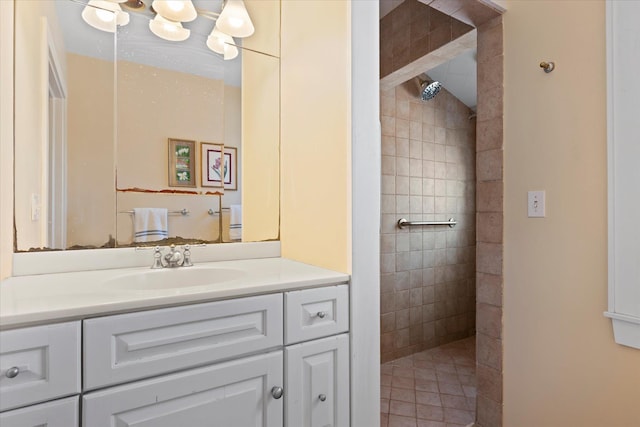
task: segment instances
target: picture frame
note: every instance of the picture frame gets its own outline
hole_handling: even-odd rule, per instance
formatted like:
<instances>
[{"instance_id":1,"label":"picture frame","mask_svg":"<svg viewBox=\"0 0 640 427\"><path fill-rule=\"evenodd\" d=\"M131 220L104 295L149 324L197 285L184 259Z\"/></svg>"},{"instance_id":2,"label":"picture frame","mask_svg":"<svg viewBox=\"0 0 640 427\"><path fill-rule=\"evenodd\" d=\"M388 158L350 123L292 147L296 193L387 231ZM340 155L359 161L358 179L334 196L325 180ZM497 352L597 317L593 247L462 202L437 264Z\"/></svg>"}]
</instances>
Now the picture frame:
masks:
<instances>
[{"instance_id":1,"label":"picture frame","mask_svg":"<svg viewBox=\"0 0 640 427\"><path fill-rule=\"evenodd\" d=\"M223 152L225 171L223 183L225 190L233 191L237 190L237 147L224 147Z\"/></svg>"},{"instance_id":2,"label":"picture frame","mask_svg":"<svg viewBox=\"0 0 640 427\"><path fill-rule=\"evenodd\" d=\"M223 187L223 183L222 179L225 172L221 169L224 146L223 144L200 142L201 168L201 187Z\"/></svg>"},{"instance_id":3,"label":"picture frame","mask_svg":"<svg viewBox=\"0 0 640 427\"><path fill-rule=\"evenodd\" d=\"M196 145L195 141L170 138L168 140L168 185L171 187L196 187L195 164L195 149Z\"/></svg>"}]
</instances>

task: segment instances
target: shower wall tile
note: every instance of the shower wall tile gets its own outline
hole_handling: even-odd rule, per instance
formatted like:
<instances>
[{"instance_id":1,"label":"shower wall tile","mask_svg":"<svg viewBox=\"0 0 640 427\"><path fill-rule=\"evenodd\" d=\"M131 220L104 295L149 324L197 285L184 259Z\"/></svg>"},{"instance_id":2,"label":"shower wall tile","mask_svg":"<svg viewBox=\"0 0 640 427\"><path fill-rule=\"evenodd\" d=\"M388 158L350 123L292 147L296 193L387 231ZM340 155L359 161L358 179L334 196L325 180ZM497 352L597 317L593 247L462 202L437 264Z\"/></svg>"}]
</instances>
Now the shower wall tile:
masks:
<instances>
[{"instance_id":1,"label":"shower wall tile","mask_svg":"<svg viewBox=\"0 0 640 427\"><path fill-rule=\"evenodd\" d=\"M502 125L503 117L497 117L489 120L478 121L477 126L477 150L480 151L495 149L503 149L503 129ZM478 68L489 66L488 64L485 64Z\"/></svg>"},{"instance_id":2,"label":"shower wall tile","mask_svg":"<svg viewBox=\"0 0 640 427\"><path fill-rule=\"evenodd\" d=\"M477 286L477 299L478 303L483 303L498 306L502 306L502 277L500 276L483 273L478 272L476 276Z\"/></svg>"},{"instance_id":3,"label":"shower wall tile","mask_svg":"<svg viewBox=\"0 0 640 427\"><path fill-rule=\"evenodd\" d=\"M494 150L479 151L477 154L477 167L476 171L478 180L483 181L501 180L503 177L503 149L492 149Z\"/></svg>"},{"instance_id":4,"label":"shower wall tile","mask_svg":"<svg viewBox=\"0 0 640 427\"><path fill-rule=\"evenodd\" d=\"M472 27L451 17L416 0L406 0L380 20L380 75L383 77L426 55L430 52L448 43L473 29Z\"/></svg>"},{"instance_id":5,"label":"shower wall tile","mask_svg":"<svg viewBox=\"0 0 640 427\"><path fill-rule=\"evenodd\" d=\"M432 102L423 102L418 98L415 84L408 82L391 90L382 92L386 105L381 111L384 122L395 126L394 134L383 136L382 218L381 257L382 278L381 299L386 299L381 317L382 334L391 334L381 345L381 360L390 360L474 334L475 325L475 235L476 231L475 210L475 126L468 118L472 112L444 89ZM456 228L440 227L427 227L399 230L394 223L402 216L410 220L445 220L454 216L458 221ZM435 25L443 27L442 21Z\"/></svg>"},{"instance_id":6,"label":"shower wall tile","mask_svg":"<svg viewBox=\"0 0 640 427\"><path fill-rule=\"evenodd\" d=\"M478 363L491 368L497 371L501 371L502 361L502 340L482 334L483 335L477 343L477 347L476 351Z\"/></svg>"}]
</instances>

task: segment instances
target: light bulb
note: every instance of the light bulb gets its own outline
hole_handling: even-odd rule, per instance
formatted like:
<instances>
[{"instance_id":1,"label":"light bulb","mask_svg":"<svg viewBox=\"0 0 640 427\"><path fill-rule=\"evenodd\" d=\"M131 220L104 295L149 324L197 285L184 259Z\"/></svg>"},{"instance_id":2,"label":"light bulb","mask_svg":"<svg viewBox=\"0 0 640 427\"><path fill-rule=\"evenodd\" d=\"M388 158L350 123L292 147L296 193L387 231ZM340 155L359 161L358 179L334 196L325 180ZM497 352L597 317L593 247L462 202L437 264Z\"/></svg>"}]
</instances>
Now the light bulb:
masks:
<instances>
[{"instance_id":1,"label":"light bulb","mask_svg":"<svg viewBox=\"0 0 640 427\"><path fill-rule=\"evenodd\" d=\"M234 17L233 17L228 20L230 25L236 28L240 28L242 25L244 21L242 19Z\"/></svg>"},{"instance_id":2,"label":"light bulb","mask_svg":"<svg viewBox=\"0 0 640 427\"><path fill-rule=\"evenodd\" d=\"M197 12L191 0L153 0L152 7L157 13L157 14L171 21L178 22L189 22L195 20L197 16Z\"/></svg>"},{"instance_id":3,"label":"light bulb","mask_svg":"<svg viewBox=\"0 0 640 427\"><path fill-rule=\"evenodd\" d=\"M106 23L111 22L114 20L114 12L104 10L100 9L95 10L95 14L97 18Z\"/></svg>"},{"instance_id":4,"label":"light bulb","mask_svg":"<svg viewBox=\"0 0 640 427\"><path fill-rule=\"evenodd\" d=\"M183 2L174 0L168 0L167 3L168 8L176 12L179 12L183 10L184 8L185 7Z\"/></svg>"},{"instance_id":5,"label":"light bulb","mask_svg":"<svg viewBox=\"0 0 640 427\"><path fill-rule=\"evenodd\" d=\"M190 30L182 27L181 23L168 20L157 14L153 20L149 21L149 28L155 35L165 40L172 41L183 41L190 37Z\"/></svg>"}]
</instances>

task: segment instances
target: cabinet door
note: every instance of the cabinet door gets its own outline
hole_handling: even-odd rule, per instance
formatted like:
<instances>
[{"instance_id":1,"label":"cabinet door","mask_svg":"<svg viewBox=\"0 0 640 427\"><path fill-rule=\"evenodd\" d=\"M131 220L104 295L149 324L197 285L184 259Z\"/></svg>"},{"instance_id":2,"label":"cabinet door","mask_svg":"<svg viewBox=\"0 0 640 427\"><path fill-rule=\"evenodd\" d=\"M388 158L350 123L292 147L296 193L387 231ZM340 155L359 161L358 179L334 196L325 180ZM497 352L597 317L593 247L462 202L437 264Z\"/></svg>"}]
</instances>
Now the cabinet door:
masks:
<instances>
[{"instance_id":1,"label":"cabinet door","mask_svg":"<svg viewBox=\"0 0 640 427\"><path fill-rule=\"evenodd\" d=\"M79 397L73 397L31 406L6 412L0 413L0 425L3 427L78 427L79 413L78 403Z\"/></svg>"},{"instance_id":2,"label":"cabinet door","mask_svg":"<svg viewBox=\"0 0 640 427\"><path fill-rule=\"evenodd\" d=\"M232 427L277 427L283 424L283 400L272 397L271 389L276 386L281 387L283 376L283 361L282 350L272 353L251 357L137 382L87 394L83 398L83 425L90 427L200 427L209 426Z\"/></svg>"},{"instance_id":3,"label":"cabinet door","mask_svg":"<svg viewBox=\"0 0 640 427\"><path fill-rule=\"evenodd\" d=\"M285 423L287 427L347 427L349 423L349 364L348 353L349 343L347 334L308 342L287 347L285 355L287 374L285 393L286 403Z\"/></svg>"}]
</instances>

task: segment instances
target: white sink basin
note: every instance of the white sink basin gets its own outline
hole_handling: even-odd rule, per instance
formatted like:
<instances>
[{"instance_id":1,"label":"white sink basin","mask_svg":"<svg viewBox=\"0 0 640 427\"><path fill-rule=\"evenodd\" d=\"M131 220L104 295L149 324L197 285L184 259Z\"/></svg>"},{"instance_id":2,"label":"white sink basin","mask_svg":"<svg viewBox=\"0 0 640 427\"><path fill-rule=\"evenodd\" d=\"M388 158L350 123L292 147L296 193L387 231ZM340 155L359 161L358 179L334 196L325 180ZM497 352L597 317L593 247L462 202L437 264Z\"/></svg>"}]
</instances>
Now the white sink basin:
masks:
<instances>
[{"instance_id":1,"label":"white sink basin","mask_svg":"<svg viewBox=\"0 0 640 427\"><path fill-rule=\"evenodd\" d=\"M117 276L106 280L103 285L112 289L137 290L164 290L201 286L214 285L229 282L241 278L247 274L242 270L214 267L195 267L183 267L177 268L151 269L143 271L138 271Z\"/></svg>"}]
</instances>

